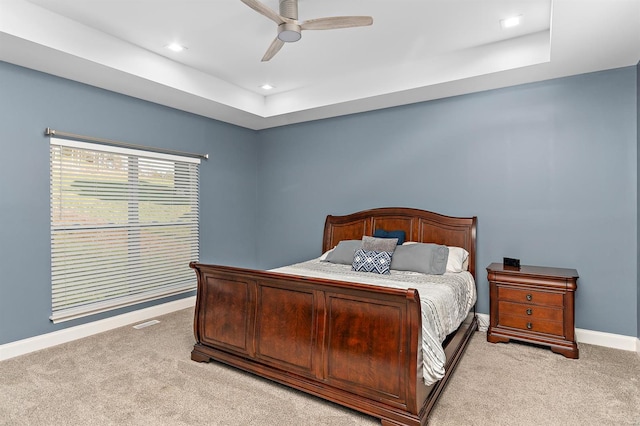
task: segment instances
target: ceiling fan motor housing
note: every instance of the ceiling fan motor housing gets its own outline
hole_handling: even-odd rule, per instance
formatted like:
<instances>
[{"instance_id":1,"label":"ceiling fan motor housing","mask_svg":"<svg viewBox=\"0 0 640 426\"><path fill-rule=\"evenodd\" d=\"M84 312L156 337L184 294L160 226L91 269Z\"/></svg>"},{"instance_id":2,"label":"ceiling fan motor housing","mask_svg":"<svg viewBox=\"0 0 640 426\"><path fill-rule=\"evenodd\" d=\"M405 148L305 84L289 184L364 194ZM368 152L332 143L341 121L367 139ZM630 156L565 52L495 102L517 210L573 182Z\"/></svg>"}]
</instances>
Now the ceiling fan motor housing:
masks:
<instances>
[{"instance_id":1,"label":"ceiling fan motor housing","mask_svg":"<svg viewBox=\"0 0 640 426\"><path fill-rule=\"evenodd\" d=\"M298 5L297 0L279 0L279 7L280 15L294 20L298 20Z\"/></svg>"}]
</instances>

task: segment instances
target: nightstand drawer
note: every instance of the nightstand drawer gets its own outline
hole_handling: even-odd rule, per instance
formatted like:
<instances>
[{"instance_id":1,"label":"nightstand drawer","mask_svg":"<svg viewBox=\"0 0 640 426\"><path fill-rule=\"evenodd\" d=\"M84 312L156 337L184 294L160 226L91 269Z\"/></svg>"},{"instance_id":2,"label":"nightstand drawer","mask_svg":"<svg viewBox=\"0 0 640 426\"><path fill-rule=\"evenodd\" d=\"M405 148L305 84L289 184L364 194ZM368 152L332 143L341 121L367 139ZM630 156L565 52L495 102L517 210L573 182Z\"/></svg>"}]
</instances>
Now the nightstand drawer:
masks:
<instances>
[{"instance_id":1,"label":"nightstand drawer","mask_svg":"<svg viewBox=\"0 0 640 426\"><path fill-rule=\"evenodd\" d=\"M563 336L564 332L562 322L551 321L542 319L536 319L513 315L505 314L501 312L498 319L498 326L515 328L528 331Z\"/></svg>"},{"instance_id":2,"label":"nightstand drawer","mask_svg":"<svg viewBox=\"0 0 640 426\"><path fill-rule=\"evenodd\" d=\"M521 316L532 319L540 319L563 322L563 309L542 306L530 304L517 303L504 301L499 301L499 312L502 314Z\"/></svg>"},{"instance_id":3,"label":"nightstand drawer","mask_svg":"<svg viewBox=\"0 0 640 426\"><path fill-rule=\"evenodd\" d=\"M563 307L564 303L564 295L560 293L555 293L507 288L499 286L498 289L498 300L506 300L515 302L550 306Z\"/></svg>"}]
</instances>

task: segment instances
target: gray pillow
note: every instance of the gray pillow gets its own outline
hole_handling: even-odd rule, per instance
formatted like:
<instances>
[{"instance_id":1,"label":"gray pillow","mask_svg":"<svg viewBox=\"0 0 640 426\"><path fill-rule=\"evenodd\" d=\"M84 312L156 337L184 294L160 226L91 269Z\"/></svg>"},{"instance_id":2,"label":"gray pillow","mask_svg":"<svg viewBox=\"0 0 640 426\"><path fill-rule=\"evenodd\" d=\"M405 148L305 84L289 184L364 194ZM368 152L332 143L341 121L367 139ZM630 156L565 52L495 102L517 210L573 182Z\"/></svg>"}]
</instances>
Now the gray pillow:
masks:
<instances>
[{"instance_id":1,"label":"gray pillow","mask_svg":"<svg viewBox=\"0 0 640 426\"><path fill-rule=\"evenodd\" d=\"M393 253L397 246L398 238L378 238L367 236L363 236L362 241L362 249L366 251L385 252Z\"/></svg>"},{"instance_id":2,"label":"gray pillow","mask_svg":"<svg viewBox=\"0 0 640 426\"><path fill-rule=\"evenodd\" d=\"M426 274L440 275L445 273L446 269L449 250L447 246L427 243L415 243L417 244L404 245L398 246L393 255L391 263L391 269L418 272Z\"/></svg>"},{"instance_id":3,"label":"gray pillow","mask_svg":"<svg viewBox=\"0 0 640 426\"><path fill-rule=\"evenodd\" d=\"M337 246L333 250L328 253L326 258L322 261L327 262L349 265L352 265L354 257L355 252L360 249L362 249L362 240L344 240L339 242Z\"/></svg>"}]
</instances>

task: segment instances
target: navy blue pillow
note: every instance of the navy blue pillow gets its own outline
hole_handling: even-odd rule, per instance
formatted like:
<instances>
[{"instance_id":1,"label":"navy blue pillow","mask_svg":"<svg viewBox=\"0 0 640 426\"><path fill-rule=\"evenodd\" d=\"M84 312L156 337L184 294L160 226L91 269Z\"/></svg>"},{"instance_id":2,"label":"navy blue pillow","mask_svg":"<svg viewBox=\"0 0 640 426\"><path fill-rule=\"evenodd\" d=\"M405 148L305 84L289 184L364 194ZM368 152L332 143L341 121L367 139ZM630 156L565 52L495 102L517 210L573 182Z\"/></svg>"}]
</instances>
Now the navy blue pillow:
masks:
<instances>
[{"instance_id":1,"label":"navy blue pillow","mask_svg":"<svg viewBox=\"0 0 640 426\"><path fill-rule=\"evenodd\" d=\"M405 236L405 231L400 230L392 231L386 231L382 229L376 229L374 232L373 237L382 238L397 238L398 240L397 244L401 246L404 242L406 237Z\"/></svg>"}]
</instances>

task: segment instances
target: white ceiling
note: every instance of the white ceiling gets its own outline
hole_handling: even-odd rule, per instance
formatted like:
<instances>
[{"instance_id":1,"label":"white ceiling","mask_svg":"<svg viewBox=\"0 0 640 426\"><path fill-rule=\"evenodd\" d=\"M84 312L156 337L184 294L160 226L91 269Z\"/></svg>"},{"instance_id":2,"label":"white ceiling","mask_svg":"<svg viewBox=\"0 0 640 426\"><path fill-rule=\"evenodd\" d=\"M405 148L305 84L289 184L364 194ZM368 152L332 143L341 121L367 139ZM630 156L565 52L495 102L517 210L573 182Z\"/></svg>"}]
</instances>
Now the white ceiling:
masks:
<instances>
[{"instance_id":1,"label":"white ceiling","mask_svg":"<svg viewBox=\"0 0 640 426\"><path fill-rule=\"evenodd\" d=\"M260 129L553 78L637 64L640 59L640 0L299 0L299 20L331 16L372 15L374 23L369 27L323 31L304 31L301 41L287 44L269 63L259 61L276 34L276 24L236 0L0 0L0 60L5 61L253 129ZM501 29L500 19L521 14L523 25L512 29ZM189 49L180 53L171 52L164 46L177 41ZM263 0L264 4L277 11L279 0ZM270 83L276 88L267 92L260 85Z\"/></svg>"}]
</instances>

